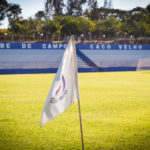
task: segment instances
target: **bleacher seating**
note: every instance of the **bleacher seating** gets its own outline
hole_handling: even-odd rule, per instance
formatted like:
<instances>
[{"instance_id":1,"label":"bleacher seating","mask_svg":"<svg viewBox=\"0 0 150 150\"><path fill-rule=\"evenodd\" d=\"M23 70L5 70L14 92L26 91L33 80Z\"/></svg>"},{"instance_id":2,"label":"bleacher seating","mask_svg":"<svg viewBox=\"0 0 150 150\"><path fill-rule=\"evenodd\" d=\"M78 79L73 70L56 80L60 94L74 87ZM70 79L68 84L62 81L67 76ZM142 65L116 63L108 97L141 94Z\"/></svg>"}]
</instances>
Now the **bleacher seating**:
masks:
<instances>
[{"instance_id":1,"label":"bleacher seating","mask_svg":"<svg viewBox=\"0 0 150 150\"><path fill-rule=\"evenodd\" d=\"M121 66L130 67L136 67L138 63L139 59L144 58L149 58L150 56L150 51L146 50L82 50L80 51L84 54L100 67L117 67Z\"/></svg>"},{"instance_id":2,"label":"bleacher seating","mask_svg":"<svg viewBox=\"0 0 150 150\"><path fill-rule=\"evenodd\" d=\"M80 55L79 50L77 53L77 60L78 68L82 69L83 70L87 69L89 71L95 71L97 70L97 66L99 67L101 71L107 71L106 68L110 68L111 71L117 70L117 67L128 67L130 71L131 70L136 70L137 65L140 59L146 58L150 58L150 50L93 50L83 49L85 50L80 50L87 59L84 60ZM58 68L59 65L64 53L64 49L0 49L0 70L13 69L47 69L49 68L53 70ZM95 68L95 64L97 65ZM125 70L124 68L121 70ZM116 68L114 69L111 68Z\"/></svg>"},{"instance_id":3,"label":"bleacher seating","mask_svg":"<svg viewBox=\"0 0 150 150\"><path fill-rule=\"evenodd\" d=\"M39 49L33 50L18 50L20 49L6 50L7 49L3 50L1 48L0 53L0 69L34 69L51 68L58 68L59 65L61 60L64 53L64 50L43 50ZM79 68L88 68L88 65L84 62L78 56L77 59L77 63Z\"/></svg>"}]
</instances>

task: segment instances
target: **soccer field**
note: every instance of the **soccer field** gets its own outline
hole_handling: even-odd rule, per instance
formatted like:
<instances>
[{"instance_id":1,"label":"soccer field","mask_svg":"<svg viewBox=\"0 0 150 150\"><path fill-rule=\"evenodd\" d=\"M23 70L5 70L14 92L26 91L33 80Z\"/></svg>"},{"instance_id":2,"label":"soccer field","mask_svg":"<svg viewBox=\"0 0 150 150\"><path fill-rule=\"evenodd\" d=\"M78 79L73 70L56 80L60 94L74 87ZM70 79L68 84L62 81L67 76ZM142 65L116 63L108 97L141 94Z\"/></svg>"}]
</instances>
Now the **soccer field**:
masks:
<instances>
[{"instance_id":1,"label":"soccer field","mask_svg":"<svg viewBox=\"0 0 150 150\"><path fill-rule=\"evenodd\" d=\"M86 150L149 150L150 148L150 71L145 72L124 72L90 73L79 73L79 83L81 102L81 106L83 129L85 149ZM50 88L55 74L30 74L28 75L0 75L0 150L43 150L73 150L81 149L81 141L79 120L78 111L78 106L77 101L63 113L50 122L45 125L41 128L40 127L41 114L46 97Z\"/></svg>"}]
</instances>

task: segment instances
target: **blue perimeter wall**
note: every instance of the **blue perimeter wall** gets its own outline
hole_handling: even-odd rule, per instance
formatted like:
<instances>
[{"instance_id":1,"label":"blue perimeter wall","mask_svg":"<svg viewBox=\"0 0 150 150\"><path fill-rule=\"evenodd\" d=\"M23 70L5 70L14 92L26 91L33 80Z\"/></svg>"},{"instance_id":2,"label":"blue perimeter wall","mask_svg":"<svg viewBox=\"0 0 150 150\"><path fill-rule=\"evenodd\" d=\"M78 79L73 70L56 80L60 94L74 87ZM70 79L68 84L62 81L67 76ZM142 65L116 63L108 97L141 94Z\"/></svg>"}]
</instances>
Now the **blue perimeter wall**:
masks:
<instances>
[{"instance_id":1,"label":"blue perimeter wall","mask_svg":"<svg viewBox=\"0 0 150 150\"><path fill-rule=\"evenodd\" d=\"M88 50L86 49L95 50L150 50L150 44L76 44L76 48L78 49L82 49L83 51L83 49ZM67 44L61 43L56 44L54 43L9 43L3 42L5 43L0 42L0 49L32 49L30 50L39 49L45 49L52 50L57 49L64 50L67 46Z\"/></svg>"},{"instance_id":2,"label":"blue perimeter wall","mask_svg":"<svg viewBox=\"0 0 150 150\"><path fill-rule=\"evenodd\" d=\"M150 50L150 45L148 44L76 44L77 51L78 50L116 50ZM44 49L51 50L59 49L60 50L64 50L67 46L67 44L63 43L25 43L14 43L0 42L0 50L3 49L7 49L11 50L15 49L24 50L26 49L31 50L35 50L40 49L40 50ZM49 68L47 69L12 69L0 70L0 74L17 74L34 73L55 73L57 70L57 68ZM108 68L101 68L100 72L101 71L134 71L137 69L134 67L129 67L131 68L125 67L121 67L115 68L112 67ZM81 72L95 72L95 69L93 68L79 68L78 71Z\"/></svg>"}]
</instances>

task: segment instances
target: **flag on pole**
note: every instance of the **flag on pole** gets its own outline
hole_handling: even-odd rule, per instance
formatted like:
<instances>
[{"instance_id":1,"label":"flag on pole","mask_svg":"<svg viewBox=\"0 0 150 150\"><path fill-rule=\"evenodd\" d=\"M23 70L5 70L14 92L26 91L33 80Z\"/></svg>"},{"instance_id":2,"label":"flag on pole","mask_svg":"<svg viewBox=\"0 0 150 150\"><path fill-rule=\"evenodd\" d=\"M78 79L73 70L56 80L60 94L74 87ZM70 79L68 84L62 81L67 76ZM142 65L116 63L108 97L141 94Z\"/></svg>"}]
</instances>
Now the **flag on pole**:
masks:
<instances>
[{"instance_id":1,"label":"flag on pole","mask_svg":"<svg viewBox=\"0 0 150 150\"><path fill-rule=\"evenodd\" d=\"M64 53L64 55L61 62L55 77L50 91L45 102L45 103L42 114L41 121L41 126L42 126L63 112L76 101L79 100L79 93L78 82L77 67L76 54L76 50L74 38L75 37L71 36L67 47Z\"/></svg>"}]
</instances>

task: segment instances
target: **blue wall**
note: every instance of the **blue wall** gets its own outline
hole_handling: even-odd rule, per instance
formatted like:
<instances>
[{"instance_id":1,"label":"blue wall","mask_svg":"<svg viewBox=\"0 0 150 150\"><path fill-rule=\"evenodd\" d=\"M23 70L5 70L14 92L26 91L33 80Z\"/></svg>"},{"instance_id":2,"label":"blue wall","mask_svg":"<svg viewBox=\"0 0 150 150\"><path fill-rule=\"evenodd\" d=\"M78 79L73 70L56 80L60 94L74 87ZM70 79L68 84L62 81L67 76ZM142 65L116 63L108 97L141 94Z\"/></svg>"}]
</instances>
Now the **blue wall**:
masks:
<instances>
[{"instance_id":1,"label":"blue wall","mask_svg":"<svg viewBox=\"0 0 150 150\"><path fill-rule=\"evenodd\" d=\"M79 49L84 49L88 50L86 49L95 50L150 50L150 45L148 44L142 44L144 45L140 44L76 44L76 48ZM32 49L30 50L39 49L45 49L52 50L56 49L63 50L66 48L67 44L61 43L63 44L46 43L12 43L0 42L0 49Z\"/></svg>"}]
</instances>

